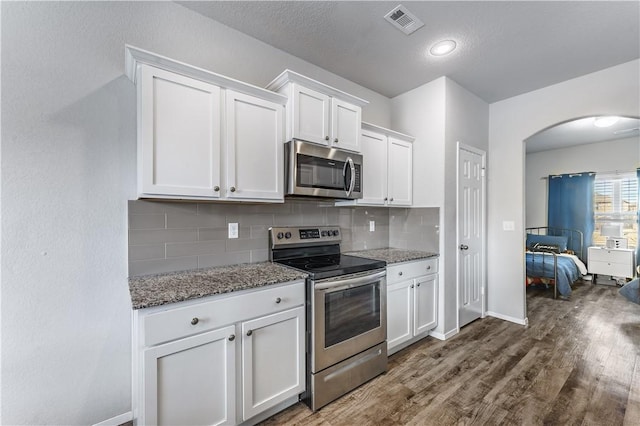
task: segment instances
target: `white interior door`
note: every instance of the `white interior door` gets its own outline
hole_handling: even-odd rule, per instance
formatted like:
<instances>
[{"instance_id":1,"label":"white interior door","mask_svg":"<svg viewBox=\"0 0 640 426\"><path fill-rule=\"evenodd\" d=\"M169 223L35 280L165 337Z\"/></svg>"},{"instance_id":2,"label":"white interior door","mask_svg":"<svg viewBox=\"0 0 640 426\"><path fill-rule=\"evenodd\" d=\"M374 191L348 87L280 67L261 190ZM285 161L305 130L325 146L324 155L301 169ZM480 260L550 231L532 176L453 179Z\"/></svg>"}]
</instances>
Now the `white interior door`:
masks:
<instances>
[{"instance_id":1,"label":"white interior door","mask_svg":"<svg viewBox=\"0 0 640 426\"><path fill-rule=\"evenodd\" d=\"M486 154L482 151L473 148L458 144L458 181L457 185L458 199L457 204L458 226L458 256L457 260L458 276L458 296L459 326L461 327L485 315L484 279L485 263L485 160Z\"/></svg>"}]
</instances>

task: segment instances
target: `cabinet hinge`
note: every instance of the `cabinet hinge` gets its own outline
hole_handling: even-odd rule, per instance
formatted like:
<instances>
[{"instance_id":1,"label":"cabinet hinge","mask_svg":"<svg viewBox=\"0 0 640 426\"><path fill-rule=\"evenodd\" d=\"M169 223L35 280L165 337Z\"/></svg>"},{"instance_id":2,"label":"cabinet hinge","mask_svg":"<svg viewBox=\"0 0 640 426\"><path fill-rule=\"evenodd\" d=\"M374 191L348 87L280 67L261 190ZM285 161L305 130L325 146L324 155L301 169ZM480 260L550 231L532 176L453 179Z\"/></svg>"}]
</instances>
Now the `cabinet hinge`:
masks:
<instances>
[{"instance_id":1,"label":"cabinet hinge","mask_svg":"<svg viewBox=\"0 0 640 426\"><path fill-rule=\"evenodd\" d=\"M481 168L481 177L485 177L486 170L483 166L483 168Z\"/></svg>"}]
</instances>

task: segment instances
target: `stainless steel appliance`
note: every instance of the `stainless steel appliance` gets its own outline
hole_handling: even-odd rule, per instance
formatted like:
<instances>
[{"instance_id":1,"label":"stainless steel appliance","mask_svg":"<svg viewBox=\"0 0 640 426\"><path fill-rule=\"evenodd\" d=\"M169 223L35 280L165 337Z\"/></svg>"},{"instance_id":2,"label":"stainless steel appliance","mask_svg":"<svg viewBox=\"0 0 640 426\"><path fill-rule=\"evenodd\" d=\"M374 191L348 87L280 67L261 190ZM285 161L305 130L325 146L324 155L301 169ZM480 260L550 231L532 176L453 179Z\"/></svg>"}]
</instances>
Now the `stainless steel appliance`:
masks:
<instances>
[{"instance_id":1,"label":"stainless steel appliance","mask_svg":"<svg viewBox=\"0 0 640 426\"><path fill-rule=\"evenodd\" d=\"M362 156L356 153L352 153L338 149L325 147L298 140L293 140L285 143L285 180L287 187L287 195L295 195L353 199L362 198Z\"/></svg>"},{"instance_id":2,"label":"stainless steel appliance","mask_svg":"<svg viewBox=\"0 0 640 426\"><path fill-rule=\"evenodd\" d=\"M340 254L341 236L339 226L323 227L270 227L270 259L275 262L306 271L309 275L307 282L307 389L304 399L307 404L314 411L387 370L386 334L386 262Z\"/></svg>"}]
</instances>

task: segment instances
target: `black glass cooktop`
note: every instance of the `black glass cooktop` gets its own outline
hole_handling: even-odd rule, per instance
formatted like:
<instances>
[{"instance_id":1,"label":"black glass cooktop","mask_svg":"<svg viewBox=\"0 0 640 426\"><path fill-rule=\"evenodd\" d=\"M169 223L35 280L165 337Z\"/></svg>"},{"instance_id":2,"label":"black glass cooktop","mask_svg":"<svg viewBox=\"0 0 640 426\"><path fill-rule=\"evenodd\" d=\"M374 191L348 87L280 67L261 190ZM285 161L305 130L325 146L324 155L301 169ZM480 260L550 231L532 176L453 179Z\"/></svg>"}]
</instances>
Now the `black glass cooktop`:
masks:
<instances>
[{"instance_id":1,"label":"black glass cooktop","mask_svg":"<svg viewBox=\"0 0 640 426\"><path fill-rule=\"evenodd\" d=\"M313 256L277 260L277 262L309 273L311 278L315 280L362 272L386 267L386 262L382 261L340 254L331 254L327 255Z\"/></svg>"}]
</instances>

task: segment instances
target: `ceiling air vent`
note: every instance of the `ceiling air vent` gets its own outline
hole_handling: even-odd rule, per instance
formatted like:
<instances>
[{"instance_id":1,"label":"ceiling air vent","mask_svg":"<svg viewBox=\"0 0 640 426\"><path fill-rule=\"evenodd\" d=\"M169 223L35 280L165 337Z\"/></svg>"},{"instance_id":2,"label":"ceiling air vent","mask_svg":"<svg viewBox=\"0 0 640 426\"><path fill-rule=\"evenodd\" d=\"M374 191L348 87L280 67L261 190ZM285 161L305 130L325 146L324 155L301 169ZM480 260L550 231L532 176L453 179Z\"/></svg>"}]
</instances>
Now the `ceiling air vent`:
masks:
<instances>
[{"instance_id":1,"label":"ceiling air vent","mask_svg":"<svg viewBox=\"0 0 640 426\"><path fill-rule=\"evenodd\" d=\"M408 35L414 32L423 26L424 26L424 23L416 17L413 13L409 12L407 8L402 5L399 5L384 16L385 19L404 33Z\"/></svg>"}]
</instances>

